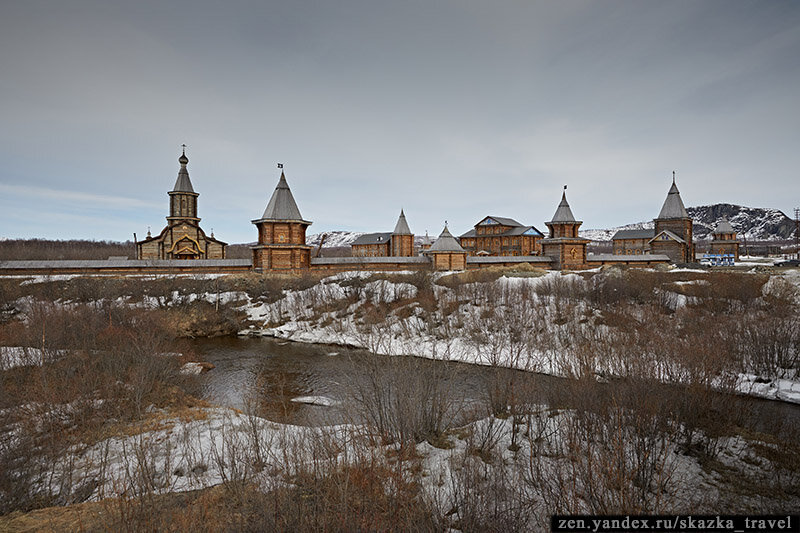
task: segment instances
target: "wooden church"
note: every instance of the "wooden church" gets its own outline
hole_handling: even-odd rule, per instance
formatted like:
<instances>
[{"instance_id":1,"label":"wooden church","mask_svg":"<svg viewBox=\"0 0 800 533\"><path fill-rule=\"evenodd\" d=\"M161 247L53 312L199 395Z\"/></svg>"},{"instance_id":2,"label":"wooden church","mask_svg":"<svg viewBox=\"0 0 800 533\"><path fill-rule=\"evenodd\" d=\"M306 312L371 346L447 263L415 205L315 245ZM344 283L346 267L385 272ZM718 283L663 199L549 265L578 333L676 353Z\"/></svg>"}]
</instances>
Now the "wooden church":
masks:
<instances>
[{"instance_id":1,"label":"wooden church","mask_svg":"<svg viewBox=\"0 0 800 533\"><path fill-rule=\"evenodd\" d=\"M674 172L672 184L658 217L654 221L654 236L648 243L650 247L650 252L654 254L662 254L668 256L673 263L687 263L694 262L695 256L695 250L692 233L693 222L686 210L675 182Z\"/></svg>"},{"instance_id":2,"label":"wooden church","mask_svg":"<svg viewBox=\"0 0 800 533\"><path fill-rule=\"evenodd\" d=\"M693 241L693 221L686 210L675 181L674 172L672 183L658 216L654 221L654 229L620 230L612 238L614 255L630 255L659 254L668 256L671 261L677 263L686 263L693 262L695 258L695 247Z\"/></svg>"},{"instance_id":3,"label":"wooden church","mask_svg":"<svg viewBox=\"0 0 800 533\"><path fill-rule=\"evenodd\" d=\"M166 227L156 236L152 236L148 230L147 238L136 243L137 251L137 259L154 259L177 260L200 259L224 259L227 243L217 240L212 233L209 237L199 225L198 208L198 193L194 191L187 168L188 162L184 149L178 160L180 167L173 191L168 192L170 203L169 214Z\"/></svg>"}]
</instances>

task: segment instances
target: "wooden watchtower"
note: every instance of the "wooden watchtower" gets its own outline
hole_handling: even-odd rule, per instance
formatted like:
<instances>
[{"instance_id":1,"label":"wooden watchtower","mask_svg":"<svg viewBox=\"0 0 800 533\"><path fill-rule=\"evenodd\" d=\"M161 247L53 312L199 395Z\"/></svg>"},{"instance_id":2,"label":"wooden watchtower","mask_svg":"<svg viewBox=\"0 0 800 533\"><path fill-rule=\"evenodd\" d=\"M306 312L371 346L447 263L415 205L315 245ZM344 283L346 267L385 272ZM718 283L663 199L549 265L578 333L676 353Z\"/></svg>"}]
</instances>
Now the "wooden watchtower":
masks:
<instances>
[{"instance_id":1,"label":"wooden watchtower","mask_svg":"<svg viewBox=\"0 0 800 533\"><path fill-rule=\"evenodd\" d=\"M261 218L251 221L258 229L258 242L253 248L253 268L259 271L289 271L310 268L311 246L306 245L306 229L313 223L303 219L297 206L282 170L279 181Z\"/></svg>"},{"instance_id":2,"label":"wooden watchtower","mask_svg":"<svg viewBox=\"0 0 800 533\"><path fill-rule=\"evenodd\" d=\"M548 256L553 260L552 264L554 269L582 269L587 268L587 255L586 246L590 241L579 236L578 232L582 222L575 219L566 197L566 185L560 203L551 221L545 223L549 230L549 236L541 241L542 255Z\"/></svg>"},{"instance_id":3,"label":"wooden watchtower","mask_svg":"<svg viewBox=\"0 0 800 533\"><path fill-rule=\"evenodd\" d=\"M717 225L712 234L712 240L710 244L709 252L713 254L730 254L734 256L734 261L739 261L739 244L736 231L727 219L723 218Z\"/></svg>"}]
</instances>

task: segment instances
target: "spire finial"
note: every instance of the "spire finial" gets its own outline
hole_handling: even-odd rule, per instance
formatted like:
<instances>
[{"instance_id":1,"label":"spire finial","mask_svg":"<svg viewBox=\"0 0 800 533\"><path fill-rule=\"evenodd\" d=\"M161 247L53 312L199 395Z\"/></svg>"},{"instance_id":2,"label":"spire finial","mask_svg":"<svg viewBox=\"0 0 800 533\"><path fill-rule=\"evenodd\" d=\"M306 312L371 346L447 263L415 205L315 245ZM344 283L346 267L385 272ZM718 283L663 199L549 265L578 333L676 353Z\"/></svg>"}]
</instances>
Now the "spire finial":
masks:
<instances>
[{"instance_id":1,"label":"spire finial","mask_svg":"<svg viewBox=\"0 0 800 533\"><path fill-rule=\"evenodd\" d=\"M673 186L675 183L675 179L676 181L675 175L676 177L676 173L673 169L672 176L673 180L672 178Z\"/></svg>"},{"instance_id":2,"label":"spire finial","mask_svg":"<svg viewBox=\"0 0 800 533\"><path fill-rule=\"evenodd\" d=\"M181 145L182 149L182 153L180 157L179 158L179 164L184 165L188 164L188 159L185 154L186 143Z\"/></svg>"},{"instance_id":3,"label":"spire finial","mask_svg":"<svg viewBox=\"0 0 800 533\"><path fill-rule=\"evenodd\" d=\"M568 190L567 189L567 185L565 184L563 188L564 191Z\"/></svg>"}]
</instances>

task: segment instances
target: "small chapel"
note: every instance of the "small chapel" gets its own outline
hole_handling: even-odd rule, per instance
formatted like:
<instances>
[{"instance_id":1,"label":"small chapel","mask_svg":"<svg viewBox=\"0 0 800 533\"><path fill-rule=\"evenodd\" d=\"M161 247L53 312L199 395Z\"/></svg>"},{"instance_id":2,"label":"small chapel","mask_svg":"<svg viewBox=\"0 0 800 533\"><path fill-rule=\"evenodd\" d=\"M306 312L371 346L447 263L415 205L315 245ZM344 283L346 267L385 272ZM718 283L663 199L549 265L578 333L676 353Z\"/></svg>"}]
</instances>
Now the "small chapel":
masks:
<instances>
[{"instance_id":1,"label":"small chapel","mask_svg":"<svg viewBox=\"0 0 800 533\"><path fill-rule=\"evenodd\" d=\"M189 161L186 155L184 146L182 153L178 160L180 166L173 190L168 192L170 204L166 227L156 236L152 236L149 230L145 239L136 243L137 259L189 260L200 259L225 259L227 243L214 238L213 231L209 237L200 226L200 219L197 215L199 193L195 192L190 179L187 167Z\"/></svg>"}]
</instances>

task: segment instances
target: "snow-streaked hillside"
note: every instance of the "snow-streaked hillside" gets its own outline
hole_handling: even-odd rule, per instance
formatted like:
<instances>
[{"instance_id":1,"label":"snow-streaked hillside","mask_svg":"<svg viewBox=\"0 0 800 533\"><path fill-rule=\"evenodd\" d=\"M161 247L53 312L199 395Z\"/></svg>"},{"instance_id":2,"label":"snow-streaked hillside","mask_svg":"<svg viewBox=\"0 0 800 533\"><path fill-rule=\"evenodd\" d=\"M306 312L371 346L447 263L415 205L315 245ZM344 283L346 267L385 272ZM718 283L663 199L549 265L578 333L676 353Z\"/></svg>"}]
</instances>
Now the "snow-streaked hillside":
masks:
<instances>
[{"instance_id":1,"label":"snow-streaked hillside","mask_svg":"<svg viewBox=\"0 0 800 533\"><path fill-rule=\"evenodd\" d=\"M584 238L590 239L594 241L610 241L616 232L622 230L649 229L654 227L653 221L648 221L646 222L640 222L608 229L592 229L580 230L579 235Z\"/></svg>"},{"instance_id":2,"label":"snow-streaked hillside","mask_svg":"<svg viewBox=\"0 0 800 533\"><path fill-rule=\"evenodd\" d=\"M777 209L767 208L756 208L727 204L715 204L708 206L688 207L687 211L694 221L693 230L696 238L710 238L711 233L722 218L727 218L740 237L744 236L751 240L769 240L788 239L792 237L795 227L794 221L781 211Z\"/></svg>"},{"instance_id":3,"label":"snow-streaked hillside","mask_svg":"<svg viewBox=\"0 0 800 533\"><path fill-rule=\"evenodd\" d=\"M329 232L307 235L306 244L312 246L318 246L322 235L327 235L322 248L343 247L350 246L355 240L361 236L367 233L363 232L331 231ZM416 245L418 246L423 242L424 236L415 235L414 240ZM435 240L435 237L431 237L431 240Z\"/></svg>"},{"instance_id":4,"label":"snow-streaked hillside","mask_svg":"<svg viewBox=\"0 0 800 533\"><path fill-rule=\"evenodd\" d=\"M795 225L793 220L788 217L780 210L769 208L756 208L727 204L715 204L707 206L688 207L687 211L694 221L693 230L695 239L710 239L713 231L722 218L727 218L740 237L745 237L751 240L773 240L788 239L793 236ZM649 229L654 228L654 222L650 220L607 229L588 229L580 231L580 236L596 241L609 241L618 230Z\"/></svg>"},{"instance_id":5,"label":"snow-streaked hillside","mask_svg":"<svg viewBox=\"0 0 800 533\"><path fill-rule=\"evenodd\" d=\"M322 248L339 247L344 247L349 246L359 237L365 234L364 232L332 231L328 232L312 234L306 236L306 245L318 246L322 235L326 235L325 241Z\"/></svg>"}]
</instances>

